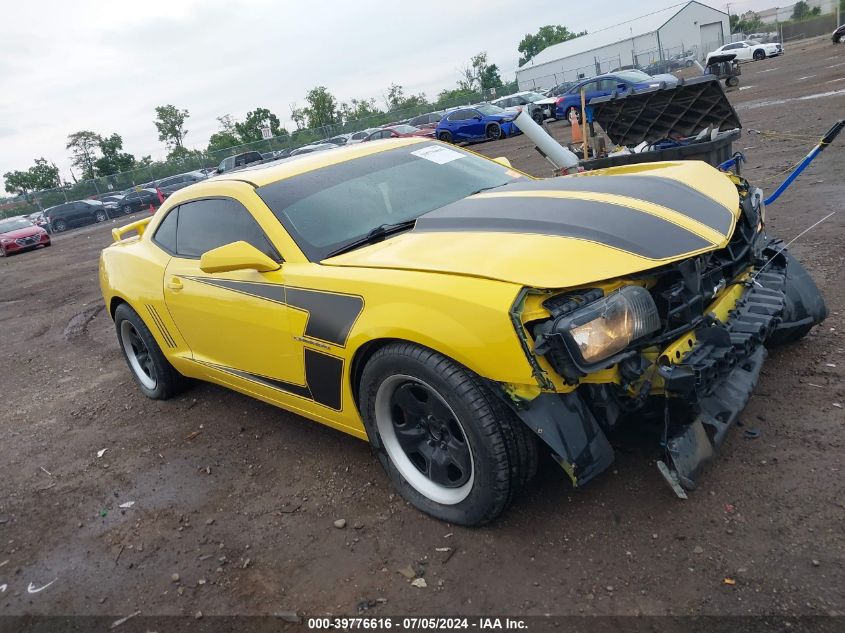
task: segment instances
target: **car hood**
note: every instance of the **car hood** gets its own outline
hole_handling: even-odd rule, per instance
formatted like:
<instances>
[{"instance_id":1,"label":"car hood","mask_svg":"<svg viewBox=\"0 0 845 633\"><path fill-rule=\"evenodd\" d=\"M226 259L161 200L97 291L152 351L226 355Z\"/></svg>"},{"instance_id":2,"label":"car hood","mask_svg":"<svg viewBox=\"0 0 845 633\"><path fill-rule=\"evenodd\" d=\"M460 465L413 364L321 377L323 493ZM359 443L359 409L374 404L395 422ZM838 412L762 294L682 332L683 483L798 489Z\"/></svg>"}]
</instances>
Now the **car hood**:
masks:
<instances>
[{"instance_id":1,"label":"car hood","mask_svg":"<svg viewBox=\"0 0 845 633\"><path fill-rule=\"evenodd\" d=\"M727 177L703 162L689 161L635 165L545 180L522 180L457 201L421 216L412 230L389 239L323 261L323 265L408 270L481 277L539 288L572 287L636 273L725 246L732 233L739 210L737 190Z\"/></svg>"},{"instance_id":2,"label":"car hood","mask_svg":"<svg viewBox=\"0 0 845 633\"><path fill-rule=\"evenodd\" d=\"M33 226L0 233L0 238L7 239L17 239L39 234L46 233L43 229Z\"/></svg>"}]
</instances>

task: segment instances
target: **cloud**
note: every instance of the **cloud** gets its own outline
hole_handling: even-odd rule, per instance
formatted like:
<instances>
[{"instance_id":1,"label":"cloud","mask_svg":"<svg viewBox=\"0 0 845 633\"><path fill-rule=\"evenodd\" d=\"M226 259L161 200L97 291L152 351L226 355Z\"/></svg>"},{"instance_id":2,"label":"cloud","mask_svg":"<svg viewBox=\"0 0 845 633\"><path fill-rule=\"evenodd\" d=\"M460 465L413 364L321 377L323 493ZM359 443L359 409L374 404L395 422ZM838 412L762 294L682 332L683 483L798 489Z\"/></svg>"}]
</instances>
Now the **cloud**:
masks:
<instances>
[{"instance_id":1,"label":"cloud","mask_svg":"<svg viewBox=\"0 0 845 633\"><path fill-rule=\"evenodd\" d=\"M323 3L262 0L147 0L143 3L49 0L42 2L14 3L0 24L0 130L0 173L29 166L33 157L43 156L53 161L68 175L67 134L82 129L122 134L126 151L161 159L166 153L153 124L155 106L170 103L189 110L187 146L202 148L217 127L216 117L228 113L240 118L256 107L266 107L288 122L292 103L303 105L305 92L317 85L326 85L339 100L374 97L379 103L391 82L401 83L409 93L424 92L432 98L443 88L454 87L460 70L474 53L485 50L507 78L512 78L517 65L519 39L545 24L564 24L575 30L602 28L611 14L614 22L671 4L654 0L623 4L610 0L597 0L583 17L565 11L558 0L534 0L529 6L514 0L465 0L461 3L439 0L417 3L365 0Z\"/></svg>"}]
</instances>

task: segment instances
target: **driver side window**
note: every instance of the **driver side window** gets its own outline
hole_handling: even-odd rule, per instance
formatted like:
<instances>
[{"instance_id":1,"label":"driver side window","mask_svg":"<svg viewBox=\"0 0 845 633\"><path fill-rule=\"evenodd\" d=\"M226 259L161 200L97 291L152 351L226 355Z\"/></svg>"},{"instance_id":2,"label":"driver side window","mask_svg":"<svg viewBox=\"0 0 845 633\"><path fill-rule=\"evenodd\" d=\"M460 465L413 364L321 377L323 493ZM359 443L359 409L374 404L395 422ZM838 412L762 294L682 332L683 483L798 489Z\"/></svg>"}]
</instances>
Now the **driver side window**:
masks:
<instances>
[{"instance_id":1,"label":"driver side window","mask_svg":"<svg viewBox=\"0 0 845 633\"><path fill-rule=\"evenodd\" d=\"M251 214L239 203L231 199L218 198L201 200L186 203L171 211L158 228L153 240L177 257L190 258L199 258L205 252L236 241L245 241L278 263L282 259Z\"/></svg>"}]
</instances>

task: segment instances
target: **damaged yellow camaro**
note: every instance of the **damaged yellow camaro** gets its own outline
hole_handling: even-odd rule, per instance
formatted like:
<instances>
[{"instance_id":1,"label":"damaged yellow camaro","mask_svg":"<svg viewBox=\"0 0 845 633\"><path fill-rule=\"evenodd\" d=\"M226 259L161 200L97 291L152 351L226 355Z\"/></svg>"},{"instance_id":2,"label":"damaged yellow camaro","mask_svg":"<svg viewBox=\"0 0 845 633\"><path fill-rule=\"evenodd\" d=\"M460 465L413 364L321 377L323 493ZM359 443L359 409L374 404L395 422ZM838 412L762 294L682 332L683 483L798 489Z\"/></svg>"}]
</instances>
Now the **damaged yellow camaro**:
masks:
<instances>
[{"instance_id":1,"label":"damaged yellow camaro","mask_svg":"<svg viewBox=\"0 0 845 633\"><path fill-rule=\"evenodd\" d=\"M369 441L400 494L421 510L450 522L473 525L495 518L533 477L542 443L579 487L604 470L614 459L608 436L620 425L653 436L658 467L678 494L683 497L748 400L765 358L765 344L796 340L827 315L815 283L779 242L766 237L762 192L701 162L653 163L539 181L465 150L426 140L404 139L363 144L233 172L175 192L152 217L114 231L116 242L101 253L100 280L105 302L115 322L119 343L139 387L149 398L171 398L192 378L215 382Z\"/></svg>"}]
</instances>

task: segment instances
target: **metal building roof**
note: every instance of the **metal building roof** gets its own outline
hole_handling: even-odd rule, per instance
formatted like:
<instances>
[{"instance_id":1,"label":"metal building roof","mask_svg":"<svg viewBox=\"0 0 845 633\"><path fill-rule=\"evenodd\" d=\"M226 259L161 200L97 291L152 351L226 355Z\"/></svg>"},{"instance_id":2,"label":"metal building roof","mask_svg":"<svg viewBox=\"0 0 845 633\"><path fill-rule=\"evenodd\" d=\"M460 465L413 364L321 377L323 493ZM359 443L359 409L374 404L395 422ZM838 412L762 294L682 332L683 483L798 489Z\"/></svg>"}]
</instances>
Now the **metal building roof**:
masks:
<instances>
[{"instance_id":1,"label":"metal building roof","mask_svg":"<svg viewBox=\"0 0 845 633\"><path fill-rule=\"evenodd\" d=\"M680 3L667 8L592 32L586 35L551 46L543 50L530 61L517 70L522 70L549 62L555 61L643 35L655 32L673 17L692 2Z\"/></svg>"}]
</instances>

